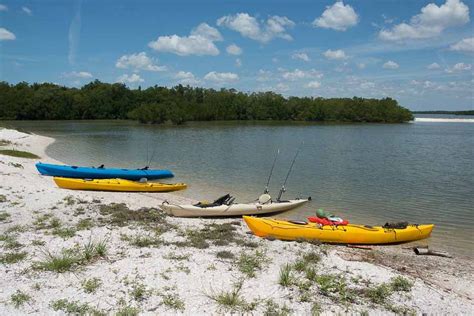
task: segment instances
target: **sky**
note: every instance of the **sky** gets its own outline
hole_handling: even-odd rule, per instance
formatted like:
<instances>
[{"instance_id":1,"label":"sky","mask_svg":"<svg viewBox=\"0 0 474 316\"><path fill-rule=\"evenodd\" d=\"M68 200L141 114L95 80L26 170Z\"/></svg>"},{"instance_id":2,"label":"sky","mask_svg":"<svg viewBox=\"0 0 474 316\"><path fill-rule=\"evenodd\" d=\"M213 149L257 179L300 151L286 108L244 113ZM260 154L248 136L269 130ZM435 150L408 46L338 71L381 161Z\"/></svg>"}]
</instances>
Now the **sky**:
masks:
<instances>
[{"instance_id":1,"label":"sky","mask_svg":"<svg viewBox=\"0 0 474 316\"><path fill-rule=\"evenodd\" d=\"M246 92L273 91L286 96L395 98L402 105L412 110L474 110L474 28L470 11L474 8L474 0L445 0L309 1L299 0L247 1L192 1L50 0L10 1L0 0L0 80L11 83L26 82L53 82L61 85L79 87L95 79L105 82L121 82L132 88L157 86L173 86L179 84L219 89L224 87Z\"/></svg>"}]
</instances>

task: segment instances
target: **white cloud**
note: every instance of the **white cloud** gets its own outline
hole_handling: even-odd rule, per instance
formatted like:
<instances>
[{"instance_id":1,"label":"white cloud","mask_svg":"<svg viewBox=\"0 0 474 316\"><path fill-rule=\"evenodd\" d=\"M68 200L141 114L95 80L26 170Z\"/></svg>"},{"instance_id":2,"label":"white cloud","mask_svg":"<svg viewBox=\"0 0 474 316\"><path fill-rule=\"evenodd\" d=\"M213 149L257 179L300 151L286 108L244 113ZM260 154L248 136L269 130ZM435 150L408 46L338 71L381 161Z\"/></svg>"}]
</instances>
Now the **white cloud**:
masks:
<instances>
[{"instance_id":1,"label":"white cloud","mask_svg":"<svg viewBox=\"0 0 474 316\"><path fill-rule=\"evenodd\" d=\"M313 69L306 71L298 69L296 69L292 71L285 71L283 70L282 76L285 80L294 81L302 79L314 78L318 78L318 79L323 77L323 74Z\"/></svg>"},{"instance_id":2,"label":"white cloud","mask_svg":"<svg viewBox=\"0 0 474 316\"><path fill-rule=\"evenodd\" d=\"M213 71L205 75L204 78L205 80L210 81L217 83L235 82L239 80L239 76L237 74L228 72L221 73Z\"/></svg>"},{"instance_id":3,"label":"white cloud","mask_svg":"<svg viewBox=\"0 0 474 316\"><path fill-rule=\"evenodd\" d=\"M470 37L472 38L465 38L460 41L457 43L450 46L450 50L455 51L469 52L472 53L474 52L474 37Z\"/></svg>"},{"instance_id":4,"label":"white cloud","mask_svg":"<svg viewBox=\"0 0 474 316\"><path fill-rule=\"evenodd\" d=\"M390 61L385 62L382 67L385 69L398 69L400 65L395 62L390 60Z\"/></svg>"},{"instance_id":5,"label":"white cloud","mask_svg":"<svg viewBox=\"0 0 474 316\"><path fill-rule=\"evenodd\" d=\"M357 25L358 21L358 16L354 9L349 5L344 5L343 1L338 1L331 6L327 6L321 17L315 19L312 23L314 27L317 27L333 29L339 31L344 31L353 26Z\"/></svg>"},{"instance_id":6,"label":"white cloud","mask_svg":"<svg viewBox=\"0 0 474 316\"><path fill-rule=\"evenodd\" d=\"M138 74L126 75L128 74L123 74L117 78L117 82L124 83L133 83L144 82L144 78L143 80Z\"/></svg>"},{"instance_id":7,"label":"white cloud","mask_svg":"<svg viewBox=\"0 0 474 316\"><path fill-rule=\"evenodd\" d=\"M435 62L427 66L427 69L432 70L438 69L442 67L437 63Z\"/></svg>"},{"instance_id":8,"label":"white cloud","mask_svg":"<svg viewBox=\"0 0 474 316\"><path fill-rule=\"evenodd\" d=\"M34 15L33 14L32 10L27 7L24 6L21 8L23 12L30 16Z\"/></svg>"},{"instance_id":9,"label":"white cloud","mask_svg":"<svg viewBox=\"0 0 474 316\"><path fill-rule=\"evenodd\" d=\"M305 53L296 53L292 54L291 58L297 60L302 60L307 62L311 61L310 60L309 56Z\"/></svg>"},{"instance_id":10,"label":"white cloud","mask_svg":"<svg viewBox=\"0 0 474 316\"><path fill-rule=\"evenodd\" d=\"M446 72L449 73L459 72L471 70L472 69L472 65L471 64L467 64L460 62L462 63L456 63L453 67L445 69Z\"/></svg>"},{"instance_id":11,"label":"white cloud","mask_svg":"<svg viewBox=\"0 0 474 316\"><path fill-rule=\"evenodd\" d=\"M235 44L230 44L226 49L227 53L233 55L241 55L242 53L242 49L238 46Z\"/></svg>"},{"instance_id":12,"label":"white cloud","mask_svg":"<svg viewBox=\"0 0 474 316\"><path fill-rule=\"evenodd\" d=\"M330 49L323 53L323 54L326 58L334 60L342 60L347 59L347 57L344 51L339 49L334 51Z\"/></svg>"},{"instance_id":13,"label":"white cloud","mask_svg":"<svg viewBox=\"0 0 474 316\"><path fill-rule=\"evenodd\" d=\"M366 68L366 64L364 63L358 63L357 66L359 69L365 69Z\"/></svg>"},{"instance_id":14,"label":"white cloud","mask_svg":"<svg viewBox=\"0 0 474 316\"><path fill-rule=\"evenodd\" d=\"M16 38L16 37L13 33L8 30L4 28L0 28L0 41L7 40L15 40Z\"/></svg>"},{"instance_id":15,"label":"white cloud","mask_svg":"<svg viewBox=\"0 0 474 316\"><path fill-rule=\"evenodd\" d=\"M312 89L316 89L320 87L321 85L322 84L318 81L311 81L306 84L306 87Z\"/></svg>"},{"instance_id":16,"label":"white cloud","mask_svg":"<svg viewBox=\"0 0 474 316\"><path fill-rule=\"evenodd\" d=\"M6 5L0 4L0 11L8 11L8 7Z\"/></svg>"},{"instance_id":17,"label":"white cloud","mask_svg":"<svg viewBox=\"0 0 474 316\"><path fill-rule=\"evenodd\" d=\"M263 82L268 81L270 80L272 75L271 71L267 71L267 70L260 69L258 72L256 81Z\"/></svg>"},{"instance_id":18,"label":"white cloud","mask_svg":"<svg viewBox=\"0 0 474 316\"><path fill-rule=\"evenodd\" d=\"M89 72L83 71L75 72L77 71L73 71L68 73L63 73L63 77L68 78L73 78L86 79L91 78L94 76Z\"/></svg>"},{"instance_id":19,"label":"white cloud","mask_svg":"<svg viewBox=\"0 0 474 316\"><path fill-rule=\"evenodd\" d=\"M279 91L280 92L286 92L290 89L288 85L283 83L278 83L276 86L275 90Z\"/></svg>"},{"instance_id":20,"label":"white cloud","mask_svg":"<svg viewBox=\"0 0 474 316\"><path fill-rule=\"evenodd\" d=\"M239 14L223 16L217 20L217 25L229 28L240 33L242 36L264 43L268 42L275 38L282 38L286 40L292 40L292 37L287 33L287 29L292 27L296 24L286 17L274 16L269 17L266 21L261 23L254 17L246 13L237 13Z\"/></svg>"},{"instance_id":21,"label":"white cloud","mask_svg":"<svg viewBox=\"0 0 474 316\"><path fill-rule=\"evenodd\" d=\"M237 58L235 61L236 68L237 67L241 67L242 66L242 62L240 58Z\"/></svg>"},{"instance_id":22,"label":"white cloud","mask_svg":"<svg viewBox=\"0 0 474 316\"><path fill-rule=\"evenodd\" d=\"M409 23L403 23L396 25L391 30L381 30L379 33L379 37L384 40L391 41L399 41L409 39L421 39L434 37L442 33L446 28L456 26L462 25L469 22L469 7L459 0L447 0L443 5L438 6L432 2L421 9L421 13L412 17Z\"/></svg>"},{"instance_id":23,"label":"white cloud","mask_svg":"<svg viewBox=\"0 0 474 316\"><path fill-rule=\"evenodd\" d=\"M119 58L116 63L116 68L128 69L128 68L132 69L136 71L142 70L158 72L167 70L165 66L161 66L155 65L152 59L147 56L145 52L140 53L128 55L124 55Z\"/></svg>"},{"instance_id":24,"label":"white cloud","mask_svg":"<svg viewBox=\"0 0 474 316\"><path fill-rule=\"evenodd\" d=\"M215 28L210 26L206 23L201 23L195 28L191 31L191 35L197 36L201 36L210 40L211 41L221 41L223 40L222 36L219 31Z\"/></svg>"},{"instance_id":25,"label":"white cloud","mask_svg":"<svg viewBox=\"0 0 474 316\"><path fill-rule=\"evenodd\" d=\"M167 52L182 56L195 55L201 56L204 55L210 55L215 56L219 54L219 49L215 46L214 41L220 41L222 38L218 30L210 26L205 23L201 23L198 27L192 30L190 36L180 36L176 35L166 36L159 36L157 40L149 42L148 46L153 49L159 52Z\"/></svg>"},{"instance_id":26,"label":"white cloud","mask_svg":"<svg viewBox=\"0 0 474 316\"><path fill-rule=\"evenodd\" d=\"M190 72L180 71L175 75L175 79L177 79L179 83L186 85L195 85L199 83L200 82L199 79L196 78L193 73Z\"/></svg>"}]
</instances>

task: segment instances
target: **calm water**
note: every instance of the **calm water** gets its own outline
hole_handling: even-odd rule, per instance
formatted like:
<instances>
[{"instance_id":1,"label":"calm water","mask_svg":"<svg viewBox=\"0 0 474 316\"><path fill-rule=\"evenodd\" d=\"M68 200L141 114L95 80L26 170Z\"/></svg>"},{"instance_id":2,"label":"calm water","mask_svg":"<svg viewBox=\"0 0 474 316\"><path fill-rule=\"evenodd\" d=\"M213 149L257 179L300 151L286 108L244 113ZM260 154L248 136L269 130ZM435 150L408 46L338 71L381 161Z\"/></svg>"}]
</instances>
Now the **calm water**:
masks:
<instances>
[{"instance_id":1,"label":"calm water","mask_svg":"<svg viewBox=\"0 0 474 316\"><path fill-rule=\"evenodd\" d=\"M178 194L195 198L209 200L229 192L237 196L240 201L250 201L262 193L276 150L281 150L271 183L271 195L276 196L298 146L305 142L287 184L288 190L283 197L312 196L313 202L302 208L288 213L283 216L303 219L320 207L355 222L382 224L388 221L432 222L438 224L428 244L461 255L472 255L474 248L474 235L471 228L474 224L474 123L432 123L428 122L390 125L380 124L360 124L330 125L295 123L255 123L247 122L193 123L178 127L150 126L127 122L2 122L56 138L56 142L48 148L48 154L68 164L81 165L101 165L137 168L145 165L148 157L156 150L152 167L172 169L176 175L175 181L186 181L191 188Z\"/></svg>"}]
</instances>

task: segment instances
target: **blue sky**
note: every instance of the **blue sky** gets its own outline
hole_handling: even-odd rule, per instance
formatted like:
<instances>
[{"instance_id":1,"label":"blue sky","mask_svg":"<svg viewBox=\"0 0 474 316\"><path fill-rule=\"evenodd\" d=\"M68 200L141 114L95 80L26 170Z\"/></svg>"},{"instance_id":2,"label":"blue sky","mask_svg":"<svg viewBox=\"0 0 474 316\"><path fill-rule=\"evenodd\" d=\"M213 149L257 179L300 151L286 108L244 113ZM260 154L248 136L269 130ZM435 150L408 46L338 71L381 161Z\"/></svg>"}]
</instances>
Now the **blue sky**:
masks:
<instances>
[{"instance_id":1,"label":"blue sky","mask_svg":"<svg viewBox=\"0 0 474 316\"><path fill-rule=\"evenodd\" d=\"M287 96L360 97L392 97L411 110L438 109L474 109L474 30L471 14L474 2L465 0L421 1L380 0L376 1L156 1L0 1L0 80L11 82L52 82L69 86L80 86L95 79L107 82L123 82L130 87L185 84L215 88L226 87L250 92L271 90Z\"/></svg>"}]
</instances>

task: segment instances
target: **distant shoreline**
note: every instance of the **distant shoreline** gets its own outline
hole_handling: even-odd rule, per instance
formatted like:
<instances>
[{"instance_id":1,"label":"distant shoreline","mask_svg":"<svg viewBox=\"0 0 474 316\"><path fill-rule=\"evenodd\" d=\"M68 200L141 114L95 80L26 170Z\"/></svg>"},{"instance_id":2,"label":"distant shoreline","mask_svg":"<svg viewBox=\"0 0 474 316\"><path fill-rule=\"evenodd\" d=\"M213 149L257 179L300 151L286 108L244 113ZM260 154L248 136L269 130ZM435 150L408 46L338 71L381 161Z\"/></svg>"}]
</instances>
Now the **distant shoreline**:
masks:
<instances>
[{"instance_id":1,"label":"distant shoreline","mask_svg":"<svg viewBox=\"0 0 474 316\"><path fill-rule=\"evenodd\" d=\"M474 110L470 110L452 111L447 111L442 110L438 111L412 111L413 114L439 114L458 115L474 115Z\"/></svg>"}]
</instances>

